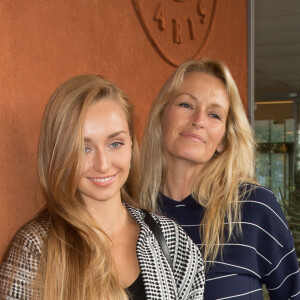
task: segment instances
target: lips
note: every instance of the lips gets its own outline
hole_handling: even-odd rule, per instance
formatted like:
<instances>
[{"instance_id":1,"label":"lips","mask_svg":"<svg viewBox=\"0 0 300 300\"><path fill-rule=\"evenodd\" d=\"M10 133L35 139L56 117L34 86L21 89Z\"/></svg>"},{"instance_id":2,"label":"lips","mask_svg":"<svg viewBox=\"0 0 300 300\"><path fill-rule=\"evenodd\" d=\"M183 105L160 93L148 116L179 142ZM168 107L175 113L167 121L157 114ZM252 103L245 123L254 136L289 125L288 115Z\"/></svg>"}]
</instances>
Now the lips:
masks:
<instances>
[{"instance_id":1,"label":"lips","mask_svg":"<svg viewBox=\"0 0 300 300\"><path fill-rule=\"evenodd\" d=\"M101 177L88 177L89 180L94 184L101 187L106 186L110 184L115 180L116 176L117 175L111 175L113 176Z\"/></svg>"},{"instance_id":2,"label":"lips","mask_svg":"<svg viewBox=\"0 0 300 300\"><path fill-rule=\"evenodd\" d=\"M202 136L189 132L183 132L179 134L182 135L180 136L186 137L190 139L195 142L200 142L206 144L206 142Z\"/></svg>"}]
</instances>

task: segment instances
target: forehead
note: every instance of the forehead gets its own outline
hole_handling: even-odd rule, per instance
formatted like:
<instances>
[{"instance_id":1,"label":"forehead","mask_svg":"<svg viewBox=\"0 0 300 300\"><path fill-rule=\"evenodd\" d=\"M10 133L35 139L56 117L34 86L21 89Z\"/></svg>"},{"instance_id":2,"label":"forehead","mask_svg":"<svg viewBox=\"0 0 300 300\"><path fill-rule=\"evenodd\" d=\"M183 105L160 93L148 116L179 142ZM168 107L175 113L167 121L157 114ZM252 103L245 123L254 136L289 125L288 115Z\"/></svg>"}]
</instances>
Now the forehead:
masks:
<instances>
[{"instance_id":1,"label":"forehead","mask_svg":"<svg viewBox=\"0 0 300 300\"><path fill-rule=\"evenodd\" d=\"M88 107L84 123L84 128L85 134L93 130L94 132L98 131L99 132L118 130L126 128L126 131L128 131L128 123L126 114L124 110L120 104L114 99L110 98L104 98L94 102Z\"/></svg>"},{"instance_id":2,"label":"forehead","mask_svg":"<svg viewBox=\"0 0 300 300\"><path fill-rule=\"evenodd\" d=\"M223 81L219 78L213 75L207 73L194 71L189 73L184 77L184 78L179 88L179 91L184 90L190 90L203 89L208 87L212 87L215 89L219 89L223 91L227 94L226 86L225 85Z\"/></svg>"},{"instance_id":3,"label":"forehead","mask_svg":"<svg viewBox=\"0 0 300 300\"><path fill-rule=\"evenodd\" d=\"M192 99L199 102L206 101L213 104L217 105L222 106L227 109L230 105L230 101L226 87L223 81L219 78L209 74L202 72L194 71L186 75L178 89L171 98L168 104L172 104L181 94Z\"/></svg>"}]
</instances>

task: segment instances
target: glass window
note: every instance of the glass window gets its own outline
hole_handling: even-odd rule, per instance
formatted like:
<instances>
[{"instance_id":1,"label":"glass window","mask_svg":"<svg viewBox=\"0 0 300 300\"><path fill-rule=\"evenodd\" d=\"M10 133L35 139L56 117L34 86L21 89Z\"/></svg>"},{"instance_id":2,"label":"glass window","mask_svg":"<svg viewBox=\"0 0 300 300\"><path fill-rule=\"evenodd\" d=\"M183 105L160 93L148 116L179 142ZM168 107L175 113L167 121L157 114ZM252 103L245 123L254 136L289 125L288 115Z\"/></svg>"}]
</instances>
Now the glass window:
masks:
<instances>
[{"instance_id":1,"label":"glass window","mask_svg":"<svg viewBox=\"0 0 300 300\"><path fill-rule=\"evenodd\" d=\"M280 99L269 99L267 100L258 100L256 104L254 128L255 130L255 137L258 147L256 162L256 176L259 183L271 189L280 201L290 198L289 192L294 187L294 176L295 152L295 142L294 130L296 121L294 117L295 113L295 101Z\"/></svg>"},{"instance_id":2,"label":"glass window","mask_svg":"<svg viewBox=\"0 0 300 300\"><path fill-rule=\"evenodd\" d=\"M300 36L299 32L300 24L300 9L299 0L284 1L280 0L256 0L247 2L252 13L248 19L248 89L248 115L254 129L257 146L256 165L256 178L259 183L269 188L274 192L283 208L289 227L293 235L296 252L300 264L300 155ZM264 299L270 299L265 292Z\"/></svg>"}]
</instances>

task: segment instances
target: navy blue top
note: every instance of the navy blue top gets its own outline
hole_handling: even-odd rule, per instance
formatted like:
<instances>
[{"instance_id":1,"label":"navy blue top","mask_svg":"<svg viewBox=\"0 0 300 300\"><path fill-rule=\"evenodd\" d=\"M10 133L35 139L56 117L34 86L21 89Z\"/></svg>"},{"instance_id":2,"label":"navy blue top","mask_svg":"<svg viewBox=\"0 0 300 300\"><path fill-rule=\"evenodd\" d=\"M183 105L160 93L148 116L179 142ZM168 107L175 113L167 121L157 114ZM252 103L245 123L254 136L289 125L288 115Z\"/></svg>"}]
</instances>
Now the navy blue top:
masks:
<instances>
[{"instance_id":1,"label":"navy blue top","mask_svg":"<svg viewBox=\"0 0 300 300\"><path fill-rule=\"evenodd\" d=\"M214 265L210 267L206 273L205 300L227 299L252 300L262 300L262 284L266 284L271 300L300 300L300 274L292 236L280 206L273 193L264 187L257 186L243 199L242 212L242 235L235 234L224 246L222 260L219 255L215 261ZM164 215L168 216L178 222L197 245L201 247L201 240L199 234L199 228L204 212L204 207L198 204L191 195L179 202L160 194L159 205Z\"/></svg>"},{"instance_id":2,"label":"navy blue top","mask_svg":"<svg viewBox=\"0 0 300 300\"><path fill-rule=\"evenodd\" d=\"M130 300L146 300L146 294L144 285L142 277L142 273L140 272L139 276L137 278L127 289L128 295Z\"/></svg>"}]
</instances>

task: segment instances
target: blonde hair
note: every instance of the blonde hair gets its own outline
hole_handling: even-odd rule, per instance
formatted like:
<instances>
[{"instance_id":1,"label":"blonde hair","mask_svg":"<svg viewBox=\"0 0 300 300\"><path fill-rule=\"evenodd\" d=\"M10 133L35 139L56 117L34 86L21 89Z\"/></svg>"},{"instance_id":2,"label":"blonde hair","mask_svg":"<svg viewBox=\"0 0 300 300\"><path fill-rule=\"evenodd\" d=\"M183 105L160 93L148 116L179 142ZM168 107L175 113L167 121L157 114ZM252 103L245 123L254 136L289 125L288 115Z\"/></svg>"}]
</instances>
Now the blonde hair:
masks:
<instances>
[{"instance_id":1,"label":"blonde hair","mask_svg":"<svg viewBox=\"0 0 300 300\"><path fill-rule=\"evenodd\" d=\"M222 62L210 59L190 60L181 65L166 82L160 91L152 107L145 130L141 147L141 169L140 200L142 204L155 211L159 211L157 203L158 195L163 185L165 173L167 167L163 152L162 137L162 127L161 122L165 107L174 96L182 83L186 75L192 72L203 72L222 80L226 88L230 105L226 125L226 130L224 138L224 147L221 153L214 155L201 172L193 185L192 194L196 201L206 208L200 229L204 262L213 261L222 248L225 238L231 236L235 225L241 220L240 193L239 189L243 183L254 182L254 156L255 144L251 127L248 121L237 87L227 66ZM240 232L241 226L237 225Z\"/></svg>"},{"instance_id":2,"label":"blonde hair","mask_svg":"<svg viewBox=\"0 0 300 300\"><path fill-rule=\"evenodd\" d=\"M128 299L128 298L119 281L113 259L110 239L95 223L86 208L83 200L77 188L80 179L84 156L83 124L88 107L94 102L108 97L119 104L122 108L126 115L133 145L131 167L129 176L121 191L122 200L135 205L137 197L136 184L138 168L138 149L134 134L133 117L133 108L128 101L124 93L108 80L96 75L80 75L70 79L57 88L49 100L43 118L39 141L38 162L39 177L44 197L46 201L46 210L50 218L51 228L44 245L37 278L35 283L36 293L35 299L56 300L70 299L74 300L115 299Z\"/></svg>"}]
</instances>

